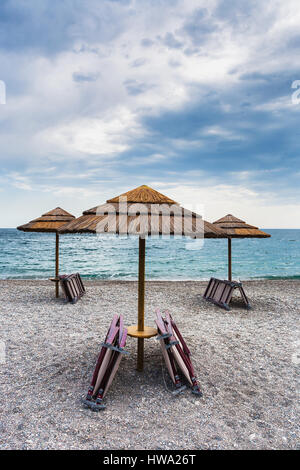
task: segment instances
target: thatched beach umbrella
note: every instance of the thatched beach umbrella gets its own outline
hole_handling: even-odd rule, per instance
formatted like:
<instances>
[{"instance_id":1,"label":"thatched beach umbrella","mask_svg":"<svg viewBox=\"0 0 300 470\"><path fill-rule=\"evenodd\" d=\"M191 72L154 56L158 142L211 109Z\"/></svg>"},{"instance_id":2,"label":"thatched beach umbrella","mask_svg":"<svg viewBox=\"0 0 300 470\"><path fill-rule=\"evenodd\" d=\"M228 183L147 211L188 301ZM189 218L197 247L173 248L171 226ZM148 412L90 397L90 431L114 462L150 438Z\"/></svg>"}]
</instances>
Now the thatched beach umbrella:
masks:
<instances>
[{"instance_id":1,"label":"thatched beach umbrella","mask_svg":"<svg viewBox=\"0 0 300 470\"><path fill-rule=\"evenodd\" d=\"M254 226L248 224L242 220L237 218L230 214L212 223L220 229L227 235L228 241L228 280L232 281L232 238L267 238L271 236Z\"/></svg>"},{"instance_id":2,"label":"thatched beach umbrella","mask_svg":"<svg viewBox=\"0 0 300 470\"><path fill-rule=\"evenodd\" d=\"M59 295L59 282L58 278L59 270L59 235L57 231L58 229L75 218L75 217L66 211L58 207L44 214L40 217L31 221L28 223L21 226L17 227L17 229L25 232L41 232L54 233L56 234L55 265L55 278L54 280L56 285L55 287L56 297L60 296Z\"/></svg>"},{"instance_id":3,"label":"thatched beach umbrella","mask_svg":"<svg viewBox=\"0 0 300 470\"><path fill-rule=\"evenodd\" d=\"M144 321L145 277L145 238L152 235L183 235L195 238L216 238L223 236L222 231L215 226L205 221L198 215L181 207L173 200L147 186L143 185L120 196L107 200L106 204L84 211L82 216L72 221L60 229L59 233L112 233L124 235L130 234L139 235L139 263L138 286L138 324L128 327L128 335L138 338L138 370L143 370L144 344L144 339L157 335L157 329L145 326Z\"/></svg>"}]
</instances>

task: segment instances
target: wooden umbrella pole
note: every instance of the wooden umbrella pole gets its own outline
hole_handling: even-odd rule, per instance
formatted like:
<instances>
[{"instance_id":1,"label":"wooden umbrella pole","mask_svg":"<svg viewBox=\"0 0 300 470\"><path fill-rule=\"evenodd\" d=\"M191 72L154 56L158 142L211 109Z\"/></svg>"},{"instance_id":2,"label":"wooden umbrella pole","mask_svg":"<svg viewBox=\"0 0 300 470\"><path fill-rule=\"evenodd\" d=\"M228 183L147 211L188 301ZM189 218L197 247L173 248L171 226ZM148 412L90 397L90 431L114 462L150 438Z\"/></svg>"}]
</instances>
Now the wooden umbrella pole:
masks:
<instances>
[{"instance_id":1,"label":"wooden umbrella pole","mask_svg":"<svg viewBox=\"0 0 300 470\"><path fill-rule=\"evenodd\" d=\"M139 237L139 267L138 290L138 331L144 331L144 309L145 287L145 247L146 243L145 238ZM138 338L137 370L142 372L144 361L144 338Z\"/></svg>"},{"instance_id":2,"label":"wooden umbrella pole","mask_svg":"<svg viewBox=\"0 0 300 470\"><path fill-rule=\"evenodd\" d=\"M228 238L228 280L231 281L232 281L232 239L230 238Z\"/></svg>"},{"instance_id":3,"label":"wooden umbrella pole","mask_svg":"<svg viewBox=\"0 0 300 470\"><path fill-rule=\"evenodd\" d=\"M58 280L59 270L59 235L60 234L56 233L56 254L55 273L55 277L56 281L55 282L56 294L56 298L60 297L59 296L59 284Z\"/></svg>"}]
</instances>

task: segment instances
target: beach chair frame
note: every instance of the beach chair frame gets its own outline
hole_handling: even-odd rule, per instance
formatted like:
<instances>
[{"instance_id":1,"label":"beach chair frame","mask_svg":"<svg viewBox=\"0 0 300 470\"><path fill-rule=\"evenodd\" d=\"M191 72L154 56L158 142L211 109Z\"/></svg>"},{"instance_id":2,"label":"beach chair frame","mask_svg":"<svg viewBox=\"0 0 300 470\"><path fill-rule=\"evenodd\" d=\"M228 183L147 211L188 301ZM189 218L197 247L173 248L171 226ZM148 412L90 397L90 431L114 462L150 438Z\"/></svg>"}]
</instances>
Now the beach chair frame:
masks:
<instances>
[{"instance_id":1,"label":"beach chair frame","mask_svg":"<svg viewBox=\"0 0 300 470\"><path fill-rule=\"evenodd\" d=\"M250 309L251 307L249 300L245 292L241 282L222 280L215 278L211 278L206 288L203 298L208 301L216 305L229 311L230 309L229 305L232 299L233 294L236 288L239 290L241 297L247 309Z\"/></svg>"},{"instance_id":2,"label":"beach chair frame","mask_svg":"<svg viewBox=\"0 0 300 470\"><path fill-rule=\"evenodd\" d=\"M60 275L59 278L60 282L65 298L66 302L76 303L85 293L85 288L82 281L81 277L79 273L67 275Z\"/></svg>"},{"instance_id":3,"label":"beach chair frame","mask_svg":"<svg viewBox=\"0 0 300 470\"><path fill-rule=\"evenodd\" d=\"M182 373L186 378L192 389L192 393L201 396L203 396L196 378L192 362L190 357L191 353L178 328L169 311L164 312L166 316L164 319L158 310L156 313L156 322L158 329L162 334L156 339L160 340L162 349L164 348L168 353L171 365L174 364L178 377L178 381L176 384L171 373L170 375L176 387L180 387L183 389L179 378L178 369L180 369ZM171 369L168 367L169 373ZM163 357L166 357L165 353Z\"/></svg>"},{"instance_id":4,"label":"beach chair frame","mask_svg":"<svg viewBox=\"0 0 300 470\"><path fill-rule=\"evenodd\" d=\"M105 339L104 343L101 343L101 348L91 382L86 397L83 401L84 405L94 411L99 411L105 407L103 400L111 384L120 364L123 355L129 353L123 349L126 344L127 334L127 330L124 326L123 316L114 315Z\"/></svg>"},{"instance_id":5,"label":"beach chair frame","mask_svg":"<svg viewBox=\"0 0 300 470\"><path fill-rule=\"evenodd\" d=\"M177 361L183 373L187 379L192 389L192 393L197 395L202 396L202 391L201 393L200 387L197 381L193 365L191 359L191 353L181 333L180 333L179 329L168 310L165 311L166 318L166 322L170 325L168 328L172 328L173 335L178 341L174 344L173 349L174 354Z\"/></svg>"},{"instance_id":6,"label":"beach chair frame","mask_svg":"<svg viewBox=\"0 0 300 470\"><path fill-rule=\"evenodd\" d=\"M175 389L172 393L175 395L185 390L187 388L182 383L179 376L177 366L173 356L170 350L170 343L176 342L175 338L166 328L165 322L160 313L158 309L156 312L156 323L159 335L156 339L161 342L160 344L165 362L171 378L175 386Z\"/></svg>"}]
</instances>

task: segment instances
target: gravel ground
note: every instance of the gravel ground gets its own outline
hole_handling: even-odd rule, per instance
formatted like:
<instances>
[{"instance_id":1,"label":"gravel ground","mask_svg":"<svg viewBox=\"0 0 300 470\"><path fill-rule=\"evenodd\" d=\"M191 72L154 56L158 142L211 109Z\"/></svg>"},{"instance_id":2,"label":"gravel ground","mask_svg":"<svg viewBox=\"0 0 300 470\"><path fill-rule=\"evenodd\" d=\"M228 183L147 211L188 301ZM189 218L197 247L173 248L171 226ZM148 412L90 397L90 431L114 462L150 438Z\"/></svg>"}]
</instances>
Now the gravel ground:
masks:
<instances>
[{"instance_id":1,"label":"gravel ground","mask_svg":"<svg viewBox=\"0 0 300 470\"><path fill-rule=\"evenodd\" d=\"M127 349L131 354L123 360L106 399L107 408L97 414L83 407L81 401L87 390L98 353L113 314L122 312L128 325L136 323L137 297L137 286L135 282L86 281L87 295L75 305L65 304L62 299L53 298L54 286L46 281L0 281L1 330L0 346L7 348L5 356L0 359L0 449L270 449L299 449L299 392L298 371L300 359L299 323L300 303L300 281L245 281L244 286L253 306L252 310L246 311L236 298L230 313L206 302L201 298L206 282L148 282L146 286L146 324L152 327L156 307L169 309L179 325L192 352L194 364L204 394L202 399L192 395L189 390L175 398L172 394L172 385L162 360L159 344L153 338L145 342L145 369L143 373L135 371L136 355L136 342L132 337L127 340Z\"/></svg>"}]
</instances>

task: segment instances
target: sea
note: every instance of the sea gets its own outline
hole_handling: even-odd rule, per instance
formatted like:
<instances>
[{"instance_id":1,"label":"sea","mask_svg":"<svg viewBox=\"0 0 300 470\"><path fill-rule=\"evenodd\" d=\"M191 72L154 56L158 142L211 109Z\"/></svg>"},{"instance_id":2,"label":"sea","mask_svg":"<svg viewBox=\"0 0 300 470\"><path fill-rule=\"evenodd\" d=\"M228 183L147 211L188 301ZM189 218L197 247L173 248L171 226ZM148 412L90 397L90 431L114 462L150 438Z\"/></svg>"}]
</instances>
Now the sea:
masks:
<instances>
[{"instance_id":1,"label":"sea","mask_svg":"<svg viewBox=\"0 0 300 470\"><path fill-rule=\"evenodd\" d=\"M79 272L85 279L122 280L136 280L138 275L138 237L127 238L113 235L73 234L60 235L60 274ZM159 238L153 237L146 240L146 275L148 280L206 280L212 277L227 278L227 239L217 239L193 240L186 238ZM300 279L300 229L263 229L272 235L267 239L232 239L232 250L233 278L237 280L264 279ZM54 276L55 254L55 233L26 233L13 229L0 229L0 279L47 279Z\"/></svg>"}]
</instances>

